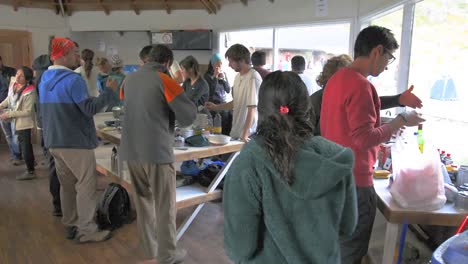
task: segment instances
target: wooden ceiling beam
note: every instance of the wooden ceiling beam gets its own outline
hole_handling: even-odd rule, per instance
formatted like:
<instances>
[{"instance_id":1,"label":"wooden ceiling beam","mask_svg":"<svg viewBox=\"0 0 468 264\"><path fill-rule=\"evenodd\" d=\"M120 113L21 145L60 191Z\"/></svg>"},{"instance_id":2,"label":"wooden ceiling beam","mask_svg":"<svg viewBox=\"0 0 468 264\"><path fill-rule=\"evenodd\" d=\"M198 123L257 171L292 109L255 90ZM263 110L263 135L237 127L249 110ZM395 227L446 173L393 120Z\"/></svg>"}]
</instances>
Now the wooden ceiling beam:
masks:
<instances>
[{"instance_id":1,"label":"wooden ceiling beam","mask_svg":"<svg viewBox=\"0 0 468 264\"><path fill-rule=\"evenodd\" d=\"M215 13L216 15L216 10L213 10L213 9L208 3L206 0L200 0L200 1L205 7L209 14Z\"/></svg>"},{"instance_id":2,"label":"wooden ceiling beam","mask_svg":"<svg viewBox=\"0 0 468 264\"><path fill-rule=\"evenodd\" d=\"M248 4L248 0L241 0L241 1L246 7Z\"/></svg>"},{"instance_id":3,"label":"wooden ceiling beam","mask_svg":"<svg viewBox=\"0 0 468 264\"><path fill-rule=\"evenodd\" d=\"M15 12L18 11L19 5L20 7L20 2L18 0L14 0L13 3L13 9Z\"/></svg>"},{"instance_id":4,"label":"wooden ceiling beam","mask_svg":"<svg viewBox=\"0 0 468 264\"><path fill-rule=\"evenodd\" d=\"M71 5L70 7L71 0L64 0L63 3L64 3L64 7L65 11L67 14L67 16L71 16L73 11Z\"/></svg>"},{"instance_id":5,"label":"wooden ceiling beam","mask_svg":"<svg viewBox=\"0 0 468 264\"><path fill-rule=\"evenodd\" d=\"M219 9L220 11L220 7L218 2L214 0L206 0L208 4L212 6L212 7L215 11L215 14Z\"/></svg>"},{"instance_id":6,"label":"wooden ceiling beam","mask_svg":"<svg viewBox=\"0 0 468 264\"><path fill-rule=\"evenodd\" d=\"M136 2L136 0L131 0L131 5L136 15L140 15L140 10L137 5Z\"/></svg>"},{"instance_id":7,"label":"wooden ceiling beam","mask_svg":"<svg viewBox=\"0 0 468 264\"><path fill-rule=\"evenodd\" d=\"M110 12L109 8L105 5L104 6L103 0L98 0L99 3L101 7L104 11L107 16L108 14L109 16Z\"/></svg>"},{"instance_id":8,"label":"wooden ceiling beam","mask_svg":"<svg viewBox=\"0 0 468 264\"><path fill-rule=\"evenodd\" d=\"M171 10L172 11L170 6L168 2L168 0L164 0L166 8L166 12L167 14L171 14Z\"/></svg>"}]
</instances>

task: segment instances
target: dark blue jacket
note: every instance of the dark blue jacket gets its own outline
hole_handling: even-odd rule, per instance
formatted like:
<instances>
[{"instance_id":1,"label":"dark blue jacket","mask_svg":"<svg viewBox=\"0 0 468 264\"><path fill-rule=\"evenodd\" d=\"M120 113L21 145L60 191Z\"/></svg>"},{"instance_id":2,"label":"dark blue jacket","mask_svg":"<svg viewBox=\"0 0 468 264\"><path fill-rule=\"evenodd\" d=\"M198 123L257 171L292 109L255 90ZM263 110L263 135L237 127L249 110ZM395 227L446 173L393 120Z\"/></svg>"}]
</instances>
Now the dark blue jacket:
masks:
<instances>
[{"instance_id":1,"label":"dark blue jacket","mask_svg":"<svg viewBox=\"0 0 468 264\"><path fill-rule=\"evenodd\" d=\"M81 75L61 66L55 66L44 73L39 87L41 112L43 127L45 148L67 148L90 149L96 148L98 144L93 116L108 104L112 95L112 91L108 88L103 89L99 97L89 97L85 81L82 79Z\"/></svg>"}]
</instances>

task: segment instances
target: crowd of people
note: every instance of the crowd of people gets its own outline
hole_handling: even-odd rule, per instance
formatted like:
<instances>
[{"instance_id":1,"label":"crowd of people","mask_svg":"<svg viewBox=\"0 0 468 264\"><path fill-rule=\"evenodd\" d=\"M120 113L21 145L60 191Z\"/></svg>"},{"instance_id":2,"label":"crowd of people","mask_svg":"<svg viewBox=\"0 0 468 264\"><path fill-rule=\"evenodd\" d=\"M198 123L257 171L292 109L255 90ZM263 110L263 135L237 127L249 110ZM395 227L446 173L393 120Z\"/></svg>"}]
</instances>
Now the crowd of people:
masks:
<instances>
[{"instance_id":1,"label":"crowd of people","mask_svg":"<svg viewBox=\"0 0 468 264\"><path fill-rule=\"evenodd\" d=\"M103 241L111 238L111 231L99 229L95 221L97 199L94 150L99 144L93 119L96 113L110 110L115 106L125 106L125 117L122 128L120 156L127 162L134 191L133 197L136 208L138 232L146 263L181 263L187 252L176 244L176 173L173 149L175 120L181 126L191 126L201 108L222 115L222 133L246 143L227 174L224 186L224 235L226 254L237 263L359 263L366 254L376 211L376 195L373 187L372 172L379 144L388 141L392 135L406 126L415 126L424 121L416 112L403 112L386 124L380 124L380 110L397 106L422 107L422 101L412 93L412 88L395 96L379 97L376 88L368 81L367 76L379 76L394 59L393 54L399 47L390 29L371 25L360 32L354 45L354 59L346 55L331 57L315 82L321 89L317 91L314 82L304 75L305 59L299 56L292 58L292 72L270 72L264 68L266 54L259 52L251 53L245 46L238 44L231 46L224 55L232 69L237 72L233 85L229 84L222 69L223 56L215 53L210 59L207 72L203 74L196 58L190 55L177 63L171 49L164 45L147 45L139 53L141 68L127 75L123 74L123 62L117 55L109 59L99 57L94 65L94 51L87 49L79 50L78 44L69 39L56 37L51 42L49 54L40 56L33 62L33 69L24 66L16 70L0 63L1 83L1 110L0 119L14 165L26 164L26 171L18 180L35 179L31 131L36 125L42 128L43 147L49 158L50 185L54 215L62 217L66 238L82 243ZM233 99L227 100L229 92Z\"/></svg>"}]
</instances>

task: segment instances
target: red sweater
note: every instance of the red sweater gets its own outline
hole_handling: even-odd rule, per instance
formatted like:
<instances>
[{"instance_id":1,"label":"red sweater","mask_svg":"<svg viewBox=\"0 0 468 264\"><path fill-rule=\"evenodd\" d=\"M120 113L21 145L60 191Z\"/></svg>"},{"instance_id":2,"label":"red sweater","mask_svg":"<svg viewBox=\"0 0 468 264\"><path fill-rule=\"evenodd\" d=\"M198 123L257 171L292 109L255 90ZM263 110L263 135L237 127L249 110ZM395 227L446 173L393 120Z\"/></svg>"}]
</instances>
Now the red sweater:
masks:
<instances>
[{"instance_id":1,"label":"red sweater","mask_svg":"<svg viewBox=\"0 0 468 264\"><path fill-rule=\"evenodd\" d=\"M321 135L326 138L341 145L352 149L355 157L353 172L355 179L356 186L363 187L373 186L373 166L376 161L378 148L379 144L387 141L391 138L392 131L389 125L380 125L380 111L381 103L375 88L363 75L349 68L343 68L333 75L329 80L323 95L320 121Z\"/></svg>"}]
</instances>

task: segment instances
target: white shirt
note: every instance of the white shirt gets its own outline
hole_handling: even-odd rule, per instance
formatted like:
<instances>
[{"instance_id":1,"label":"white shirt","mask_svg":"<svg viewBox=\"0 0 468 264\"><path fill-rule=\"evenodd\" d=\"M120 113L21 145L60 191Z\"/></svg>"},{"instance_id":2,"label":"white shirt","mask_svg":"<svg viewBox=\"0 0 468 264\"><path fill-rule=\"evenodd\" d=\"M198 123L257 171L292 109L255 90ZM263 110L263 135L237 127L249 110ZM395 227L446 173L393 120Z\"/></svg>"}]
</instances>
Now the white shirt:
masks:
<instances>
[{"instance_id":1,"label":"white shirt","mask_svg":"<svg viewBox=\"0 0 468 264\"><path fill-rule=\"evenodd\" d=\"M85 70L81 65L80 67L75 70L76 73L80 73L85 82L86 82L88 94L91 97L98 97L99 95L99 91L97 85L97 76L99 72L98 68L93 66L92 70L91 70L89 79L87 78Z\"/></svg>"},{"instance_id":2,"label":"white shirt","mask_svg":"<svg viewBox=\"0 0 468 264\"><path fill-rule=\"evenodd\" d=\"M304 83L306 85L309 96L313 94L315 91L319 90L319 88L315 81L309 76L303 73L299 74L298 74Z\"/></svg>"},{"instance_id":3,"label":"white shirt","mask_svg":"<svg viewBox=\"0 0 468 264\"><path fill-rule=\"evenodd\" d=\"M233 86L233 119L232 128L230 134L231 138L240 138L243 131L247 116L248 106L257 106L258 102L258 94L262 79L258 72L251 68L246 74L242 75L240 73L236 75ZM252 125L250 129L250 135L255 133L257 125L257 116L256 114Z\"/></svg>"}]
</instances>

